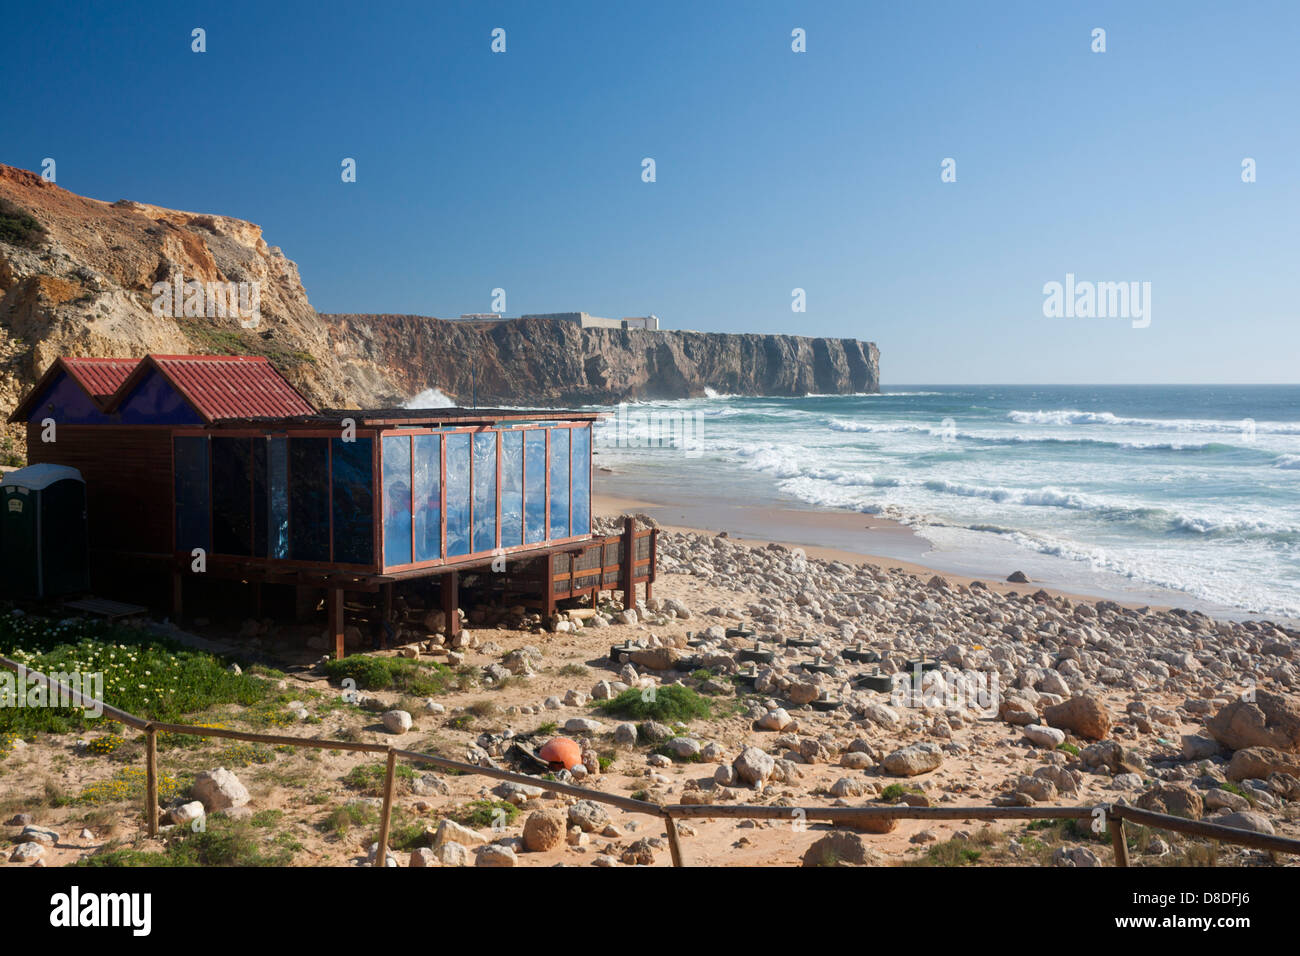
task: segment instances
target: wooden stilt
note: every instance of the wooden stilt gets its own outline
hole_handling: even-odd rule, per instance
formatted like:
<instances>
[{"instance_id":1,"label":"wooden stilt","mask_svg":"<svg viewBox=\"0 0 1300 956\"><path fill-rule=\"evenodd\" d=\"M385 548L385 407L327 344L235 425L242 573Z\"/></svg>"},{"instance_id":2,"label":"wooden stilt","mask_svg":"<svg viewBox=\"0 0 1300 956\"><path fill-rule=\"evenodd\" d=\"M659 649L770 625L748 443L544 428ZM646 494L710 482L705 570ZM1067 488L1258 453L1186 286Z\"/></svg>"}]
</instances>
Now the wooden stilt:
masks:
<instances>
[{"instance_id":1,"label":"wooden stilt","mask_svg":"<svg viewBox=\"0 0 1300 956\"><path fill-rule=\"evenodd\" d=\"M459 572L452 570L441 575L441 588L442 608L445 619L446 635L449 640L459 635L461 629L459 615Z\"/></svg>"},{"instance_id":2,"label":"wooden stilt","mask_svg":"<svg viewBox=\"0 0 1300 956\"><path fill-rule=\"evenodd\" d=\"M342 660L345 655L345 634L344 591L340 588L330 588L327 593L327 601L329 636L335 660Z\"/></svg>"},{"instance_id":3,"label":"wooden stilt","mask_svg":"<svg viewBox=\"0 0 1300 956\"><path fill-rule=\"evenodd\" d=\"M543 616L548 622L555 613L556 607L554 585L554 554L547 554L543 559L544 574L543 579Z\"/></svg>"}]
</instances>

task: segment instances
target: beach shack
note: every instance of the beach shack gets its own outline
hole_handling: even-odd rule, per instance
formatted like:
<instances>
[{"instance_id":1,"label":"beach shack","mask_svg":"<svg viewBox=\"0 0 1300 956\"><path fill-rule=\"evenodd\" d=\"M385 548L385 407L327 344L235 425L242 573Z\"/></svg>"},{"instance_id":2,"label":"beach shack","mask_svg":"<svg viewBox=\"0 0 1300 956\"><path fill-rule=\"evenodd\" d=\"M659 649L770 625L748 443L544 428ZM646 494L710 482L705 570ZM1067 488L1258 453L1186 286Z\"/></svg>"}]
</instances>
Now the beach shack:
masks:
<instances>
[{"instance_id":1,"label":"beach shack","mask_svg":"<svg viewBox=\"0 0 1300 956\"><path fill-rule=\"evenodd\" d=\"M262 357L150 355L138 360L59 358L9 419L27 424L29 460L76 467L85 480L92 581L164 568L170 572L173 612L181 615L186 581L200 575L325 591L335 654L342 656L345 591L380 591L389 604L392 584L440 575L442 604L451 631L458 627L458 573L542 558L543 610L553 612L556 599L617 587L653 580L653 539L632 530L608 540L591 535L592 427L596 412L466 408L316 410Z\"/></svg>"}]
</instances>

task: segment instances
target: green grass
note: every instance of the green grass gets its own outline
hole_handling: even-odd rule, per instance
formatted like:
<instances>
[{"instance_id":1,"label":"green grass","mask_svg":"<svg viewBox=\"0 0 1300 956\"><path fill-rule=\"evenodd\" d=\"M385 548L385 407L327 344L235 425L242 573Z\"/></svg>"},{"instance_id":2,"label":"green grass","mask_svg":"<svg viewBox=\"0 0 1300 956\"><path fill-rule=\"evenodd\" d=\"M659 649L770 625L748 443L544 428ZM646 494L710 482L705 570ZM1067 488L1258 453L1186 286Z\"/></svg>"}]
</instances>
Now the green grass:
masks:
<instances>
[{"instance_id":1,"label":"green grass","mask_svg":"<svg viewBox=\"0 0 1300 956\"><path fill-rule=\"evenodd\" d=\"M350 788L378 796L382 796L386 770L386 763L359 764L352 768L343 778L344 784ZM395 767L395 789L402 793L410 789L409 783L419 776L412 768L399 762Z\"/></svg>"},{"instance_id":2,"label":"green grass","mask_svg":"<svg viewBox=\"0 0 1300 956\"><path fill-rule=\"evenodd\" d=\"M47 674L103 674L102 699L109 704L150 720L183 723L187 714L199 713L217 705L235 703L249 708L261 703L272 693L264 680L230 671L226 661L131 627L79 620L62 623L30 615L19 617L0 615L0 652L29 668ZM24 707L0 706L0 732L39 733L65 733L103 726L107 718L88 716L82 707Z\"/></svg>"},{"instance_id":3,"label":"green grass","mask_svg":"<svg viewBox=\"0 0 1300 956\"><path fill-rule=\"evenodd\" d=\"M661 722L687 721L710 718L713 712L710 701L691 689L678 685L656 688L651 699L643 699L643 691L634 687L609 700L596 702L595 707L603 713L635 720L653 720Z\"/></svg>"},{"instance_id":4,"label":"green grass","mask_svg":"<svg viewBox=\"0 0 1300 956\"><path fill-rule=\"evenodd\" d=\"M899 801L905 794L921 794L924 792L916 787L898 783L891 783L882 790L880 799L885 802L892 803Z\"/></svg>"},{"instance_id":5,"label":"green grass","mask_svg":"<svg viewBox=\"0 0 1300 956\"><path fill-rule=\"evenodd\" d=\"M340 682L349 678L354 680L357 688L363 690L392 690L418 697L434 696L458 687L457 676L445 665L437 663L421 663L407 658L385 657L357 654L338 660L331 660L325 664L325 671L330 680Z\"/></svg>"},{"instance_id":6,"label":"green grass","mask_svg":"<svg viewBox=\"0 0 1300 956\"><path fill-rule=\"evenodd\" d=\"M378 810L368 805L360 803L351 803L338 808L331 812L318 827L325 832L332 832L340 839L344 837L353 826L373 825L378 819Z\"/></svg>"},{"instance_id":7,"label":"green grass","mask_svg":"<svg viewBox=\"0 0 1300 956\"><path fill-rule=\"evenodd\" d=\"M1080 750L1076 745L1069 743L1061 743L1057 748L1057 749L1071 754L1076 757L1080 755Z\"/></svg>"},{"instance_id":8,"label":"green grass","mask_svg":"<svg viewBox=\"0 0 1300 956\"><path fill-rule=\"evenodd\" d=\"M152 866L185 867L209 866L226 867L275 867L288 865L302 846L287 834L270 835L262 833L252 823L215 817L207 821L206 829L196 832L178 830L168 837L163 852L143 851L128 847L112 847L79 861L77 866L96 867L127 867Z\"/></svg>"},{"instance_id":9,"label":"green grass","mask_svg":"<svg viewBox=\"0 0 1300 956\"><path fill-rule=\"evenodd\" d=\"M496 821L502 818L505 825L511 824L520 812L516 806L506 801L496 800L477 800L459 808L451 816L455 821L471 828L483 828L493 826Z\"/></svg>"}]
</instances>

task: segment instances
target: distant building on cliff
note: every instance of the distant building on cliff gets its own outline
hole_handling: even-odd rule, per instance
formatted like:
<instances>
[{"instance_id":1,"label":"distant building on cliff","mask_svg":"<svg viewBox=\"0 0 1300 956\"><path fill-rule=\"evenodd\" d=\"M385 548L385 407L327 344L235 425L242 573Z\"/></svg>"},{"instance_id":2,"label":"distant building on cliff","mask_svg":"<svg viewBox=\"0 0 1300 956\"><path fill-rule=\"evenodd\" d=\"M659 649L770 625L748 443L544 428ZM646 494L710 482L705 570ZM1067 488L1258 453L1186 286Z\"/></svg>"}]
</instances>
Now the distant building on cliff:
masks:
<instances>
[{"instance_id":1,"label":"distant building on cliff","mask_svg":"<svg viewBox=\"0 0 1300 956\"><path fill-rule=\"evenodd\" d=\"M660 330L660 319L654 315L614 319L595 316L580 311L570 312L531 314L520 315L519 319L545 320L571 323L583 328L632 329ZM458 321L486 321L501 322L515 320L493 313L472 313L460 315Z\"/></svg>"}]
</instances>

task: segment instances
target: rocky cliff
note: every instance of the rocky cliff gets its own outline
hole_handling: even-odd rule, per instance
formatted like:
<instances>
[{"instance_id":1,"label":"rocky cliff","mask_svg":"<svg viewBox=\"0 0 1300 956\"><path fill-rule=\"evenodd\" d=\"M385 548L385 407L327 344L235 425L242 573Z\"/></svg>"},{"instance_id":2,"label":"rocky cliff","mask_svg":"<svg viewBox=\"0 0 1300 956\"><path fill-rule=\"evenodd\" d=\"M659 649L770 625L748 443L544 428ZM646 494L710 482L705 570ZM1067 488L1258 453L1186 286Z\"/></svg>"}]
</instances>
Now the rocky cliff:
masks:
<instances>
[{"instance_id":1,"label":"rocky cliff","mask_svg":"<svg viewBox=\"0 0 1300 956\"><path fill-rule=\"evenodd\" d=\"M411 316L318 315L308 300L295 264L263 239L259 226L229 217L184 212L126 200L109 203L71 193L28 171L0 165L0 413L10 410L58 355L138 356L148 352L265 354L310 400L323 407L398 404L431 387L467 403L476 378L478 403L553 405L701 395L709 388L721 393L786 395L872 391L878 387L877 349L867 342L787 336L588 329L544 320L471 324ZM159 310L154 285L177 276L203 283L244 283L261 291L256 327L244 328L239 315L185 315L183 309Z\"/></svg>"},{"instance_id":2,"label":"rocky cliff","mask_svg":"<svg viewBox=\"0 0 1300 956\"><path fill-rule=\"evenodd\" d=\"M873 392L878 390L878 351L873 344L850 339L831 339L765 334L735 334L582 328L569 323L537 319L484 323L395 315L326 315L320 318L332 328L338 357L355 379L374 389L384 384L406 398L432 387L466 405L476 390L478 404L599 404L638 399L662 399L703 396L707 389L724 394L792 396L813 393Z\"/></svg>"}]
</instances>

